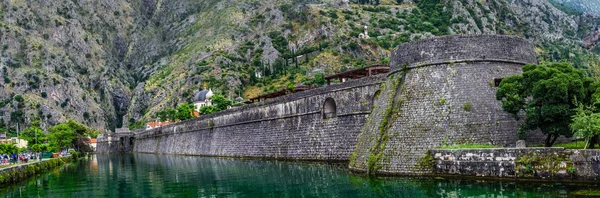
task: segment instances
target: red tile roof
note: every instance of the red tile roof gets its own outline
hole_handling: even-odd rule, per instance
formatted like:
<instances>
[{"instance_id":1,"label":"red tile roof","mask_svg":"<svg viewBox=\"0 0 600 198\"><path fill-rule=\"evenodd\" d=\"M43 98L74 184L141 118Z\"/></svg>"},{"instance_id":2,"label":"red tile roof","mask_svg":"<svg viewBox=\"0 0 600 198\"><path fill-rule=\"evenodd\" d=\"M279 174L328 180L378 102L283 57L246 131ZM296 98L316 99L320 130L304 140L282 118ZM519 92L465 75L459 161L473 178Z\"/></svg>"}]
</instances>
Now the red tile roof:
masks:
<instances>
[{"instance_id":1,"label":"red tile roof","mask_svg":"<svg viewBox=\"0 0 600 198\"><path fill-rule=\"evenodd\" d=\"M165 126L171 124L171 122L167 121L163 122L148 122L147 125L151 128L155 128Z\"/></svg>"}]
</instances>

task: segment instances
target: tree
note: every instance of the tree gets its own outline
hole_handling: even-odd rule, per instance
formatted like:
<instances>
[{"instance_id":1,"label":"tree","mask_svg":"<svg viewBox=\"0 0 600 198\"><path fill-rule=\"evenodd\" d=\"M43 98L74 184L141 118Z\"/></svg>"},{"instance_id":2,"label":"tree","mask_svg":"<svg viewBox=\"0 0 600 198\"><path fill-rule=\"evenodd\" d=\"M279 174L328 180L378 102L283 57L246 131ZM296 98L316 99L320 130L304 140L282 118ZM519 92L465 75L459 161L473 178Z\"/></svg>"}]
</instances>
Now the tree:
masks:
<instances>
[{"instance_id":1,"label":"tree","mask_svg":"<svg viewBox=\"0 0 600 198\"><path fill-rule=\"evenodd\" d=\"M34 145L37 145L42 143L46 141L47 139L46 135L43 133L41 128L40 127L40 121L38 120L34 120L31 125L30 127L24 129L21 133L21 138L28 141L28 146L29 144L30 148Z\"/></svg>"},{"instance_id":2,"label":"tree","mask_svg":"<svg viewBox=\"0 0 600 198\"><path fill-rule=\"evenodd\" d=\"M202 115L210 114L218 111L216 107L214 106L205 106L201 107L199 111L201 112L198 112Z\"/></svg>"},{"instance_id":3,"label":"tree","mask_svg":"<svg viewBox=\"0 0 600 198\"><path fill-rule=\"evenodd\" d=\"M0 144L0 153L3 154L9 154L18 153L18 148L13 144L4 143Z\"/></svg>"},{"instance_id":4,"label":"tree","mask_svg":"<svg viewBox=\"0 0 600 198\"><path fill-rule=\"evenodd\" d=\"M600 113L594 113L597 109L593 106L587 106L587 107L582 104L579 104L576 113L573 117L572 123L570 125L572 131L576 137L581 137L585 138L586 142L585 149L589 145L592 150L597 142L600 146L600 139L597 137L600 136Z\"/></svg>"},{"instance_id":5,"label":"tree","mask_svg":"<svg viewBox=\"0 0 600 198\"><path fill-rule=\"evenodd\" d=\"M156 113L156 117L158 117L159 118L161 122L168 121L172 121L176 120L176 110L174 109L167 109L160 111Z\"/></svg>"},{"instance_id":6,"label":"tree","mask_svg":"<svg viewBox=\"0 0 600 198\"><path fill-rule=\"evenodd\" d=\"M178 106L176 114L176 119L179 120L186 120L194 118L193 112L195 111L195 107L193 104L185 103Z\"/></svg>"},{"instance_id":7,"label":"tree","mask_svg":"<svg viewBox=\"0 0 600 198\"><path fill-rule=\"evenodd\" d=\"M87 137L95 134L96 132L72 120L70 120L64 123L54 126L49 129L48 139L49 145L51 151L55 151L69 148L74 147L78 151L82 151L86 152L91 150L87 143L89 140Z\"/></svg>"},{"instance_id":8,"label":"tree","mask_svg":"<svg viewBox=\"0 0 600 198\"><path fill-rule=\"evenodd\" d=\"M48 138L50 146L51 147L53 152L57 152L60 150L68 148L72 146L73 146L73 141L76 139L75 130L71 128L68 124L64 123L55 126L49 129L49 133Z\"/></svg>"},{"instance_id":9,"label":"tree","mask_svg":"<svg viewBox=\"0 0 600 198\"><path fill-rule=\"evenodd\" d=\"M508 77L501 82L496 95L496 99L502 101L503 110L512 114L519 118L524 115L525 121L521 126L522 130L527 131L540 129L547 137L545 143L546 148L552 146L556 139L560 136L571 137L573 134L569 127L571 122L571 118L575 113L576 102L578 99L584 101L588 100L587 96L588 90L592 80L584 75L582 71L575 69L568 63L549 63L540 65L530 64L523 66L523 74ZM525 114L519 114L522 110Z\"/></svg>"},{"instance_id":10,"label":"tree","mask_svg":"<svg viewBox=\"0 0 600 198\"><path fill-rule=\"evenodd\" d=\"M226 109L233 104L233 101L230 100L225 98L222 94L218 93L217 93L211 98L211 102L218 112Z\"/></svg>"}]
</instances>

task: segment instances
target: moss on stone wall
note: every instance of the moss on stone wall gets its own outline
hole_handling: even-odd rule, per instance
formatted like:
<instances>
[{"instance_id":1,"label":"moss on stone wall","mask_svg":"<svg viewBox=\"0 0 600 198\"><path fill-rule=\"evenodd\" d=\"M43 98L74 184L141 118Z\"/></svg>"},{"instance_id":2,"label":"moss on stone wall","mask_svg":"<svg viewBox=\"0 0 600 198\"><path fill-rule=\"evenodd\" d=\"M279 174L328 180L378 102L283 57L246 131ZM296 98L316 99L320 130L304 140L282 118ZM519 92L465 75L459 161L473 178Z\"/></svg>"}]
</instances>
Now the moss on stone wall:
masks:
<instances>
[{"instance_id":1,"label":"moss on stone wall","mask_svg":"<svg viewBox=\"0 0 600 198\"><path fill-rule=\"evenodd\" d=\"M415 165L415 168L421 171L425 171L430 172L434 170L434 159L429 150L418 160L416 167Z\"/></svg>"},{"instance_id":2,"label":"moss on stone wall","mask_svg":"<svg viewBox=\"0 0 600 198\"><path fill-rule=\"evenodd\" d=\"M404 75L397 78L392 80L392 86L387 90L393 90L388 92L387 100L388 102L381 121L378 126L379 133L374 145L369 149L369 155L367 158L367 173L371 175L371 174L375 174L378 170L382 168L382 158L386 145L390 138L388 134L388 130L391 125L390 123L397 118L397 112L402 101L395 99L398 94L401 85L403 80Z\"/></svg>"},{"instance_id":3,"label":"moss on stone wall","mask_svg":"<svg viewBox=\"0 0 600 198\"><path fill-rule=\"evenodd\" d=\"M531 152L524 153L518 157L515 161L515 168L516 174L520 177L533 177L537 175L544 174L548 174L552 176L556 175L561 171L565 173L573 175L576 171L573 166L574 164L571 160L568 154L563 152L538 154L538 152L533 151Z\"/></svg>"},{"instance_id":4,"label":"moss on stone wall","mask_svg":"<svg viewBox=\"0 0 600 198\"><path fill-rule=\"evenodd\" d=\"M62 165L71 161L72 160L69 156L64 158L55 158L48 160L35 163L8 168L0 172L0 184L6 184L18 182L30 177L34 175L44 173Z\"/></svg>"}]
</instances>

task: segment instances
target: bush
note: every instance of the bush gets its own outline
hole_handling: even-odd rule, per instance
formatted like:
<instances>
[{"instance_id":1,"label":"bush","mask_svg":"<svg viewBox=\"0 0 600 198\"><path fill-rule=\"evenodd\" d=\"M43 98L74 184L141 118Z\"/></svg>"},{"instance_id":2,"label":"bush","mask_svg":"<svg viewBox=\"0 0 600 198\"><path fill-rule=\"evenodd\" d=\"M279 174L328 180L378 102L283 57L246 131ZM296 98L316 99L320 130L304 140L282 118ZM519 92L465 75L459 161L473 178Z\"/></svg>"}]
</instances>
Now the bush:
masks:
<instances>
[{"instance_id":1,"label":"bush","mask_svg":"<svg viewBox=\"0 0 600 198\"><path fill-rule=\"evenodd\" d=\"M47 98L47 93L45 92L41 92L41 97L43 98Z\"/></svg>"},{"instance_id":2,"label":"bush","mask_svg":"<svg viewBox=\"0 0 600 198\"><path fill-rule=\"evenodd\" d=\"M14 96L14 100L15 100L20 103L24 101L23 97L21 96L23 95L18 94Z\"/></svg>"}]
</instances>

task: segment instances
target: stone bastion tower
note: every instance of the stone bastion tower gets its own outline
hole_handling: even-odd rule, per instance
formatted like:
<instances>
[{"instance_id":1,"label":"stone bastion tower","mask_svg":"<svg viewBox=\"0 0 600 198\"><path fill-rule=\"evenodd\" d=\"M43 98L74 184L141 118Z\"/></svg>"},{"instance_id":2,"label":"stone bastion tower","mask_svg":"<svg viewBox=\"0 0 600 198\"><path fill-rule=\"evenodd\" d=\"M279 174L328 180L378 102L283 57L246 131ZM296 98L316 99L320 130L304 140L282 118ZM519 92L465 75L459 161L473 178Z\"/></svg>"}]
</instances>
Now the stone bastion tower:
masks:
<instances>
[{"instance_id":1,"label":"stone bastion tower","mask_svg":"<svg viewBox=\"0 0 600 198\"><path fill-rule=\"evenodd\" d=\"M361 131L356 147L350 158L349 166L353 171L383 174L428 174L431 168L428 164L427 150L445 145L466 144L490 144L502 146L514 145L518 139L517 134L519 124L513 116L503 111L500 102L495 99L495 93L502 78L510 75L522 73L521 66L530 63L537 63L532 43L518 37L493 35L457 35L431 38L401 45L391 55L391 72L374 97L374 106L372 112Z\"/></svg>"}]
</instances>

